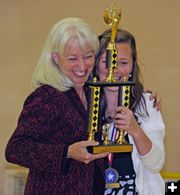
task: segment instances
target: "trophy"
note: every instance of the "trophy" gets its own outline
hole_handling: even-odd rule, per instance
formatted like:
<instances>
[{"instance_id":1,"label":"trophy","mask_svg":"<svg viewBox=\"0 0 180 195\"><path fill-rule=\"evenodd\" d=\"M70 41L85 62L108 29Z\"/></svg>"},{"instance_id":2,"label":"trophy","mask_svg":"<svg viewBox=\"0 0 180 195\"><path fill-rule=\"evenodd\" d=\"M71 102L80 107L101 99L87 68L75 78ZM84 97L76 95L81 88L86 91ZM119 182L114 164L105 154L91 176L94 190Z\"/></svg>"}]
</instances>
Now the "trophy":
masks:
<instances>
[{"instance_id":1,"label":"trophy","mask_svg":"<svg viewBox=\"0 0 180 195\"><path fill-rule=\"evenodd\" d=\"M88 115L89 113L88 122L88 133L89 135L88 140L95 140L95 136L98 131L101 118L99 115L100 104L101 98L101 91L103 87L112 87L116 86L119 90L118 101L118 106L122 105L129 108L130 100L130 92L131 86L135 84L127 80L127 78L123 78L123 81L117 81L114 77L114 69L117 68L117 61L118 53L117 48L115 43L115 39L118 25L121 18L121 10L118 11L116 5L112 5L110 12L110 14L106 8L104 15L104 22L112 28L111 39L106 49L106 63L108 70L108 74L105 81L100 81L95 78L93 80L86 83L89 87L91 92L90 98L90 102L88 106ZM115 153L128 152L132 152L132 144L127 143L125 139L125 131L122 129L118 129L119 133L118 139L113 143L110 142L108 138L108 125L104 125L100 128L102 128L102 133L104 137L100 145L91 147L91 152L95 154L105 152Z\"/></svg>"}]
</instances>

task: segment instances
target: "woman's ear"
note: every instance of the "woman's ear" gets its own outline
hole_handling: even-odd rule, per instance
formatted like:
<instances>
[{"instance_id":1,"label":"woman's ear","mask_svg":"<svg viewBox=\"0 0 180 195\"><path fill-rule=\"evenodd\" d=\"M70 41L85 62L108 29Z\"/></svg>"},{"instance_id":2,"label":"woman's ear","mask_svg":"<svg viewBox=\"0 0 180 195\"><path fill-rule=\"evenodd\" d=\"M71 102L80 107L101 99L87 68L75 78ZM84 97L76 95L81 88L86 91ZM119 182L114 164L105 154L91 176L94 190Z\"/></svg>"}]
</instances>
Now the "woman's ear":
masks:
<instances>
[{"instance_id":1,"label":"woman's ear","mask_svg":"<svg viewBox=\"0 0 180 195\"><path fill-rule=\"evenodd\" d=\"M52 61L56 62L54 63L57 64L58 64L59 60L59 56L58 52L52 52L51 55Z\"/></svg>"}]
</instances>

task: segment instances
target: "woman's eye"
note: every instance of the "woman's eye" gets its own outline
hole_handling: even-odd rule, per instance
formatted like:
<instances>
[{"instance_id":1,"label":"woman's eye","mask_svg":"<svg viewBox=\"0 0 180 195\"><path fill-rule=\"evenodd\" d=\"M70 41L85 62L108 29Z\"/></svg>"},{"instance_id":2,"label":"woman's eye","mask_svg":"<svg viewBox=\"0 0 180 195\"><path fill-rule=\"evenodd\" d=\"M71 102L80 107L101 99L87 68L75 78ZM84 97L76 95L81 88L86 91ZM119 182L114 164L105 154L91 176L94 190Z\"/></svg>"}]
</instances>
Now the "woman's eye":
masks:
<instances>
[{"instance_id":1,"label":"woman's eye","mask_svg":"<svg viewBox=\"0 0 180 195\"><path fill-rule=\"evenodd\" d=\"M77 59L75 58L68 58L69 61L75 61Z\"/></svg>"},{"instance_id":2,"label":"woman's eye","mask_svg":"<svg viewBox=\"0 0 180 195\"><path fill-rule=\"evenodd\" d=\"M94 57L94 55L92 54L85 56L85 59L89 59Z\"/></svg>"}]
</instances>

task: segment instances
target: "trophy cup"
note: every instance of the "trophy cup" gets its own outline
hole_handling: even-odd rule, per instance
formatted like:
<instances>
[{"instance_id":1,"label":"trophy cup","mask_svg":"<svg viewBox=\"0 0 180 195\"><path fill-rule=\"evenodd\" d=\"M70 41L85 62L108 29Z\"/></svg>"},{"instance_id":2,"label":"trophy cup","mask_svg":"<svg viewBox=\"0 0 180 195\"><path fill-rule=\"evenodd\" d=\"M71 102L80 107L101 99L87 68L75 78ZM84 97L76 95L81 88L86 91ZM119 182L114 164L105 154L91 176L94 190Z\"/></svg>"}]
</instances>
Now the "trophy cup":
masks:
<instances>
[{"instance_id":1,"label":"trophy cup","mask_svg":"<svg viewBox=\"0 0 180 195\"><path fill-rule=\"evenodd\" d=\"M121 18L121 12L117 10L116 6L114 4L111 8L109 15L108 9L105 10L104 17L104 22L112 28L111 39L106 49L106 62L108 70L108 74L105 81L100 81L95 78L93 80L86 83L89 87L91 91L90 100L88 107L89 118L88 119L88 131L89 135L88 140L95 140L95 134L98 132L100 120L99 111L101 96L100 97L102 87L113 87L115 86L119 88L118 102L118 106L122 105L129 108L130 100L130 89L134 82L127 81L127 78L123 78L123 81L118 81L114 79L114 69L117 68L117 59L118 53L117 48L115 43L115 39L118 25ZM118 129L119 133L119 136L115 143L109 142L108 137L108 129L107 125L102 126L102 132L104 136L104 140L97 146L93 146L90 151L95 154L105 152L115 153L128 152L132 152L132 144L127 143L124 136L125 132L123 129Z\"/></svg>"}]
</instances>

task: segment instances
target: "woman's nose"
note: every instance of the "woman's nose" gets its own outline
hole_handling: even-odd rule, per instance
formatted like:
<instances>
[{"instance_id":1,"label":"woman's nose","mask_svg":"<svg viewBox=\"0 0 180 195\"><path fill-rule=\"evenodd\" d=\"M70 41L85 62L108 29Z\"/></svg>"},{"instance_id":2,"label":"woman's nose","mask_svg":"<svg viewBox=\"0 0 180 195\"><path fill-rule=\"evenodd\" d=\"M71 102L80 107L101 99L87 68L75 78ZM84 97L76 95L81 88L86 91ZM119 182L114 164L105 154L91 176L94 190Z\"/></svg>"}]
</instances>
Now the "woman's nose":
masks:
<instances>
[{"instance_id":1,"label":"woman's nose","mask_svg":"<svg viewBox=\"0 0 180 195\"><path fill-rule=\"evenodd\" d=\"M86 67L86 66L83 59L79 59L79 69L82 71L84 71Z\"/></svg>"}]
</instances>

